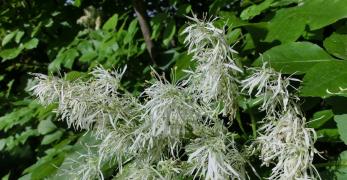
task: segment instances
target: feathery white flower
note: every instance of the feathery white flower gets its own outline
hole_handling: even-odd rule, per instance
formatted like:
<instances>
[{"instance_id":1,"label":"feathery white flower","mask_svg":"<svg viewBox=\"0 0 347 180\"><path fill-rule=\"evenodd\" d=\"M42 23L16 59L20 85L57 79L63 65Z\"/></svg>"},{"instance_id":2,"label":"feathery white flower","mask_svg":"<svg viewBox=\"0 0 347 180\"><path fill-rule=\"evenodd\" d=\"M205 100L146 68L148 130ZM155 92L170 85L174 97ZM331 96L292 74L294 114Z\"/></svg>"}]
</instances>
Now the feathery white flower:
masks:
<instances>
[{"instance_id":1,"label":"feathery white flower","mask_svg":"<svg viewBox=\"0 0 347 180\"><path fill-rule=\"evenodd\" d=\"M198 108L189 97L185 90L177 85L172 84L163 79L158 79L149 88L145 89L144 93L148 98L142 108L143 113L141 119L142 123L141 127L134 132L135 136L134 144L132 149L146 149L151 152L153 147L157 148L162 147L169 146L169 150L174 154L181 142L181 140L184 136L186 132L187 126L193 122L197 122L197 119L200 118L199 114L196 109Z\"/></svg>"},{"instance_id":2,"label":"feathery white flower","mask_svg":"<svg viewBox=\"0 0 347 180\"><path fill-rule=\"evenodd\" d=\"M263 127L259 130L262 134L257 138L256 142L259 146L260 152L260 157L263 161L263 165L269 166L272 163L276 162L269 179L314 179L315 175L319 175L313 164L313 158L315 153L318 153L314 147L314 144L316 140L316 135L314 129L305 127L305 119L298 116L294 110L290 109L279 119L271 117L265 122Z\"/></svg>"},{"instance_id":3,"label":"feathery white flower","mask_svg":"<svg viewBox=\"0 0 347 180\"><path fill-rule=\"evenodd\" d=\"M291 81L301 81L291 77L282 77L282 74L273 70L273 69L268 67L268 65L265 61L261 68L247 68L253 73L248 78L241 81L242 91L248 90L248 95L252 96L255 90L255 97L260 97L263 103L259 110L266 111L270 115L275 115L279 112L284 111L289 107L294 100L298 100L298 97L293 94L289 94L288 87L292 87L290 84Z\"/></svg>"},{"instance_id":4,"label":"feathery white flower","mask_svg":"<svg viewBox=\"0 0 347 180\"><path fill-rule=\"evenodd\" d=\"M227 43L225 39L225 33L223 29L216 28L213 24L213 20L211 21L199 20L194 16L190 19L194 22L187 27L186 27L182 33L187 35L184 42L188 45L188 53L193 53L193 58L197 63L196 69L191 74L189 81L193 94L197 94L197 98L202 100L208 104L213 104L214 102L221 103L224 107L220 113L227 115L232 119L235 115L236 98L238 90L236 75L242 71L232 58L232 54L236 52Z\"/></svg>"},{"instance_id":5,"label":"feathery white flower","mask_svg":"<svg viewBox=\"0 0 347 180\"><path fill-rule=\"evenodd\" d=\"M132 138L133 138L131 133L133 129L123 125L124 126L120 126L116 129L109 132L103 139L98 148L99 162L98 166L101 170L101 165L105 162L106 162L112 159L113 160L117 162L119 171L121 172L122 171L123 163L126 159L132 157L132 155L129 149L133 142Z\"/></svg>"},{"instance_id":6,"label":"feathery white flower","mask_svg":"<svg viewBox=\"0 0 347 180\"><path fill-rule=\"evenodd\" d=\"M42 104L46 105L54 102L58 103L57 113L61 116L61 119L65 120L70 128L71 125L76 129L85 129L90 130L95 122L104 123L114 119L117 116L124 114L124 109L128 103L121 102L122 100L116 91L118 89L121 77L125 71L119 73L116 71L110 73L102 68L96 68L91 74L96 78L86 82L78 79L72 82L66 81L59 78L46 76L41 74L34 74L39 83L30 89ZM123 111L119 112L121 108Z\"/></svg>"},{"instance_id":7,"label":"feathery white flower","mask_svg":"<svg viewBox=\"0 0 347 180\"><path fill-rule=\"evenodd\" d=\"M298 97L288 91L288 87L290 87L290 81L300 81L290 77L285 78L279 73L270 68L268 68L265 62L261 68L250 68L253 73L251 76L241 82L243 91L248 89L248 93L251 97L256 90L255 97L261 97L263 103L259 110L266 111L266 116L262 123L262 127L258 130L259 134L256 140L257 149L260 151L260 157L263 161L263 165L269 166L271 164L275 164L269 179L307 179L314 178L318 174L312 163L314 155L317 152L314 147L316 136L314 129L308 128L305 127L306 123L304 118L297 104Z\"/></svg>"},{"instance_id":8,"label":"feathery white flower","mask_svg":"<svg viewBox=\"0 0 347 180\"><path fill-rule=\"evenodd\" d=\"M205 127L200 137L191 141L191 143L186 146L185 150L188 156L188 160L187 162L189 165L188 174L193 175L198 178L203 178L207 180L232 179L245 179L245 171L244 167L245 161L235 147L233 139L226 138L225 132L221 131L220 128L211 128Z\"/></svg>"}]
</instances>

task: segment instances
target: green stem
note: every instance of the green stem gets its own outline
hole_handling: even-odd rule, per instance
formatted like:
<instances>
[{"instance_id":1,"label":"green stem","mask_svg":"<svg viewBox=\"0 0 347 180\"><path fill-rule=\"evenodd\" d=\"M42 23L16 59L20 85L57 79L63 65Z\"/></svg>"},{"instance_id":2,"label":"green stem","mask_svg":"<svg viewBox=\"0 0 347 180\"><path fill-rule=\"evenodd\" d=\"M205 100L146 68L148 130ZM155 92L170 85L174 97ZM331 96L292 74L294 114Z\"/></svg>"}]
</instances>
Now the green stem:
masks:
<instances>
[{"instance_id":1,"label":"green stem","mask_svg":"<svg viewBox=\"0 0 347 180\"><path fill-rule=\"evenodd\" d=\"M249 111L249 113L251 121L251 125L253 134L253 138L256 138L257 136L257 122L255 117L252 111Z\"/></svg>"},{"instance_id":2,"label":"green stem","mask_svg":"<svg viewBox=\"0 0 347 180\"><path fill-rule=\"evenodd\" d=\"M236 114L236 119L239 126L242 132L246 135L246 131L245 131L243 126L242 123L240 115L240 114L239 110Z\"/></svg>"}]
</instances>

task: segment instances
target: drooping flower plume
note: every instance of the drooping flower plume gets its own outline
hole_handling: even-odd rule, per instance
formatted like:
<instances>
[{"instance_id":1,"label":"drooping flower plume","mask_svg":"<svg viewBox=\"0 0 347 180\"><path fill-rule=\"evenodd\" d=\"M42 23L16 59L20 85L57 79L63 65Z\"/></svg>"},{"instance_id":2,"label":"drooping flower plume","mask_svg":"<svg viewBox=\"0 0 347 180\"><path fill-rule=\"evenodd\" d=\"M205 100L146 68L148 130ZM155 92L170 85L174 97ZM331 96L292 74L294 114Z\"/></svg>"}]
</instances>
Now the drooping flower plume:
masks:
<instances>
[{"instance_id":1,"label":"drooping flower plume","mask_svg":"<svg viewBox=\"0 0 347 180\"><path fill-rule=\"evenodd\" d=\"M236 98L238 95L238 88L236 75L243 72L241 68L236 63L232 57L235 52L226 42L225 33L223 29L216 28L213 23L215 21L200 20L194 16L190 19L194 22L187 27L186 27L182 33L187 35L184 42L188 45L188 53L193 54L193 60L197 62L197 65L195 70L191 72L189 81L192 87L191 89L198 98L209 104L221 103L223 107L222 112L225 116L229 116L231 119L234 118L236 111Z\"/></svg>"},{"instance_id":2,"label":"drooping flower plume","mask_svg":"<svg viewBox=\"0 0 347 180\"><path fill-rule=\"evenodd\" d=\"M259 98L263 102L260 108L261 111L265 111L266 115L262 123L262 127L258 130L259 135L254 142L260 152L260 159L264 162L261 164L268 166L274 163L275 167L272 168L272 172L269 179L311 179L319 176L313 164L313 157L317 152L314 146L316 139L316 135L314 129L305 127L306 121L302 114L297 102L300 99L294 94L289 92L288 88L291 86L291 81L300 81L290 77L283 77L281 73L277 72L270 68L265 64L260 68L249 68L252 74L246 79L242 81L242 91L247 90L249 96L252 96L255 90L254 96Z\"/></svg>"}]
</instances>

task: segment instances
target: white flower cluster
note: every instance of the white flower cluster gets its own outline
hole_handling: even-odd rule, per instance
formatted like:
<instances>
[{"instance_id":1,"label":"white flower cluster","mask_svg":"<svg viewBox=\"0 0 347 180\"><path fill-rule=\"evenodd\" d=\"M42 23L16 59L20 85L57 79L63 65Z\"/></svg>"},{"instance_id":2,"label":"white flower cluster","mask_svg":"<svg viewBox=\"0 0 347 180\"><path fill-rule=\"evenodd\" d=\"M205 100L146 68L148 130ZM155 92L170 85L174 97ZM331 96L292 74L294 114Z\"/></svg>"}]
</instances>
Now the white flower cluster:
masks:
<instances>
[{"instance_id":1,"label":"white flower cluster","mask_svg":"<svg viewBox=\"0 0 347 180\"><path fill-rule=\"evenodd\" d=\"M281 73L276 72L264 63L263 68L249 68L252 74L246 79L242 81L242 90L248 90L249 96L259 97L263 102L260 109L266 112L266 117L264 118L263 125L259 130L259 135L256 140L257 149L260 151L260 157L263 161L263 165L269 166L270 164L275 163L275 167L273 167L271 175L268 179L311 179L320 178L318 173L312 163L314 154L317 153L314 147L316 136L314 129L305 127L306 121L301 112L297 104L298 97L288 91L288 87L290 87L290 81L299 81L298 79L287 77L282 77Z\"/></svg>"},{"instance_id":2,"label":"white flower cluster","mask_svg":"<svg viewBox=\"0 0 347 180\"><path fill-rule=\"evenodd\" d=\"M250 96L254 96L263 100L260 110L265 111L267 115L259 132L256 144L260 151L260 155L264 165L276 164L269 179L296 179L314 177L315 168L312 164L313 156L316 152L313 146L315 139L314 129L305 128L305 120L296 104L297 97L289 92L290 82L297 80L290 77L286 78L265 65L261 68L249 68L254 73L247 79L240 81L240 75L243 71L231 56L236 52L226 43L224 30L216 28L211 21L199 20L193 16L192 22L183 32L186 36L185 41L188 47L188 52L193 54L193 61L198 63L194 70L188 71L190 76L184 81L176 83L170 82L156 73L156 79L145 89L140 98L136 98L121 88L121 79L125 71L107 71L100 67L94 69L90 74L92 78L87 81L80 79L69 81L60 78L36 74L37 84L30 89L43 105L58 103L57 112L63 120L76 129L91 130L100 141L94 154L90 153L79 157L87 159L80 166L78 173L82 179L103 179L102 167L111 161L118 163L116 179L168 179L187 178L212 180L229 179L246 179L250 176L246 171L247 157L236 147L235 135L228 130L228 124L221 119L220 114L230 119L229 124L233 120L238 110L239 87L241 82L242 91L247 90Z\"/></svg>"},{"instance_id":3,"label":"white flower cluster","mask_svg":"<svg viewBox=\"0 0 347 180\"><path fill-rule=\"evenodd\" d=\"M213 180L214 179L245 179L245 171L244 167L245 161L241 155L236 149L233 137L224 131L221 131L223 128L217 126L210 128L204 127L200 129L198 133L200 137L193 140L192 143L186 146L186 151L188 155L188 161L189 165L188 172L193 175L197 172L199 173L194 175L196 176L200 174L204 175L205 179Z\"/></svg>"},{"instance_id":4,"label":"white flower cluster","mask_svg":"<svg viewBox=\"0 0 347 180\"><path fill-rule=\"evenodd\" d=\"M104 130L103 126L115 124L114 120L121 119L127 120L129 118L134 116L133 111L124 111L137 104L131 97L127 98L126 95L120 95L117 91L120 81L125 69L121 72L113 71L114 72L109 72L99 67L94 69L91 74L94 78L88 81L76 80L72 82L64 80L60 78L47 76L40 74L34 74L38 83L30 89L42 104L46 105L54 102L58 102L57 113L61 115L61 119L66 121L69 127L72 126L76 129L83 129L90 130L95 123L98 124L96 133L102 135L102 131Z\"/></svg>"},{"instance_id":5,"label":"white flower cluster","mask_svg":"<svg viewBox=\"0 0 347 180\"><path fill-rule=\"evenodd\" d=\"M188 44L188 53L193 54L193 60L197 62L197 65L195 70L191 72L189 81L192 87L191 89L197 97L201 99L208 104L214 104L215 102L222 103L223 109L222 113L232 119L235 115L236 97L237 97L238 89L236 75L242 71L241 69L232 58L233 53L237 53L226 42L224 30L217 28L213 25L213 20L208 22L202 21L194 17L190 19L194 22L186 28L182 33L187 35L184 42Z\"/></svg>"}]
</instances>

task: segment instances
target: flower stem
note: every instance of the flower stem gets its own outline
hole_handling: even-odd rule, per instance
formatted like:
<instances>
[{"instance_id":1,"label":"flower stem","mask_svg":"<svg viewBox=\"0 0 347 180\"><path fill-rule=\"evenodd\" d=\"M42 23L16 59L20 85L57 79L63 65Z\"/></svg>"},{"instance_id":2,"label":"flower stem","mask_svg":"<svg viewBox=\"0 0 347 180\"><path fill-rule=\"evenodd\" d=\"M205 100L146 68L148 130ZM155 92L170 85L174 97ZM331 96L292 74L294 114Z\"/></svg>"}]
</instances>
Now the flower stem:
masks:
<instances>
[{"instance_id":1,"label":"flower stem","mask_svg":"<svg viewBox=\"0 0 347 180\"><path fill-rule=\"evenodd\" d=\"M257 122L255 117L252 111L250 109L249 113L251 121L252 132L253 134L253 138L256 138L257 136Z\"/></svg>"},{"instance_id":2,"label":"flower stem","mask_svg":"<svg viewBox=\"0 0 347 180\"><path fill-rule=\"evenodd\" d=\"M239 110L236 114L236 119L239 126L242 132L246 135L247 134L245 130L244 129L244 128L242 124L240 113Z\"/></svg>"}]
</instances>

